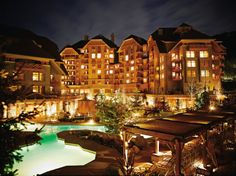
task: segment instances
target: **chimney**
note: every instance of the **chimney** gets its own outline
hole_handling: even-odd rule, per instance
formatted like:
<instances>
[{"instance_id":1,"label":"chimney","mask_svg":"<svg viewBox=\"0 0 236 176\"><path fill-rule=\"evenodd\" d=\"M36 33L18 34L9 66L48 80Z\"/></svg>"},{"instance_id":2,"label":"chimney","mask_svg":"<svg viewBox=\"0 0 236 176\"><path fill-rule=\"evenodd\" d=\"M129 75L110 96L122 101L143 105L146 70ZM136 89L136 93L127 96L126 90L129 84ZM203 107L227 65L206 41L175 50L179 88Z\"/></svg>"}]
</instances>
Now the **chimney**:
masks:
<instances>
[{"instance_id":1,"label":"chimney","mask_svg":"<svg viewBox=\"0 0 236 176\"><path fill-rule=\"evenodd\" d=\"M115 34L113 32L111 35L111 41L114 42L115 42Z\"/></svg>"},{"instance_id":2,"label":"chimney","mask_svg":"<svg viewBox=\"0 0 236 176\"><path fill-rule=\"evenodd\" d=\"M84 40L89 40L89 36L87 34L85 35L84 36Z\"/></svg>"}]
</instances>

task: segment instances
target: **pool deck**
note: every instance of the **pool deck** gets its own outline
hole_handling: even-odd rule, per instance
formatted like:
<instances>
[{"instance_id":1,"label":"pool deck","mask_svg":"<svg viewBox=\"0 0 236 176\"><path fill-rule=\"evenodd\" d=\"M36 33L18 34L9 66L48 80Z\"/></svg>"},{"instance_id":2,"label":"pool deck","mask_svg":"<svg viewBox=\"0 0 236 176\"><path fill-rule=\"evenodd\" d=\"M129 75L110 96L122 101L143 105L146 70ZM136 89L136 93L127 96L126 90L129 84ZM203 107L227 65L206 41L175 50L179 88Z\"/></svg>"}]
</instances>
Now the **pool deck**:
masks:
<instances>
[{"instance_id":1,"label":"pool deck","mask_svg":"<svg viewBox=\"0 0 236 176\"><path fill-rule=\"evenodd\" d=\"M64 175L71 176L92 175L118 175L115 168L118 168L118 162L117 158L121 157L121 156L117 150L113 148L106 146L100 144L92 140L86 139L81 138L76 132L67 131L63 131L63 132L58 133L58 138L62 140L67 144L72 145L78 145L84 149L86 151L96 153L96 157L95 160L83 166L67 166L50 171L43 174L41 175L44 176L53 176L57 175L60 176Z\"/></svg>"}]
</instances>

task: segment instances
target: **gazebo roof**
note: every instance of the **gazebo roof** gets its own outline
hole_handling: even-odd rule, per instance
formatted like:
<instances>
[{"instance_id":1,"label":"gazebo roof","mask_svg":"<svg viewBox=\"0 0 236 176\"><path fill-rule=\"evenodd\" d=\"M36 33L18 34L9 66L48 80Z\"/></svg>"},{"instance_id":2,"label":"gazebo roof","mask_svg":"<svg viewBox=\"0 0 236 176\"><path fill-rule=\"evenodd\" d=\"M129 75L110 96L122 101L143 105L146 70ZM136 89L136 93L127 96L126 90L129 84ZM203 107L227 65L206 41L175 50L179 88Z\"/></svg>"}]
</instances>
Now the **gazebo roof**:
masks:
<instances>
[{"instance_id":1,"label":"gazebo roof","mask_svg":"<svg viewBox=\"0 0 236 176\"><path fill-rule=\"evenodd\" d=\"M178 139L182 141L187 142L193 135L197 134L202 131L205 131L212 128L212 127L225 121L229 118L235 118L235 114L233 113L224 112L214 113L205 112L201 111L203 112L184 113L162 118L163 119L158 119L142 123L138 123L131 125L127 125L124 127L125 131L132 133L139 134L144 134L156 137L161 140L169 141L173 141L174 139Z\"/></svg>"}]
</instances>

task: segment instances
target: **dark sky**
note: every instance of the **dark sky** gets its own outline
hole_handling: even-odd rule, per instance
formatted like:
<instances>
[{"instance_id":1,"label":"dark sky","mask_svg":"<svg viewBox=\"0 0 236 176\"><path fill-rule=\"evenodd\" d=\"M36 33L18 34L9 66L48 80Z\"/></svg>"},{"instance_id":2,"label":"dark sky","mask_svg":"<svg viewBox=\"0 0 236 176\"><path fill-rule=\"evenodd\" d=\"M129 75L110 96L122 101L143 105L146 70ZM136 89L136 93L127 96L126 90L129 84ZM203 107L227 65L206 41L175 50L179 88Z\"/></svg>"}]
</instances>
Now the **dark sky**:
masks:
<instances>
[{"instance_id":1,"label":"dark sky","mask_svg":"<svg viewBox=\"0 0 236 176\"><path fill-rule=\"evenodd\" d=\"M4 0L0 5L0 23L21 27L31 30L37 34L45 36L57 43L60 48L68 44L72 44L80 40L86 34L92 37L98 34L102 34L109 38L111 33L115 33L116 39L116 44L120 45L120 41L129 35L134 34L143 37L147 39L148 35L153 32L159 27L171 27L176 26L184 22L189 24L198 29L210 35L236 30L236 6L232 4L233 0L29 0Z\"/></svg>"}]
</instances>

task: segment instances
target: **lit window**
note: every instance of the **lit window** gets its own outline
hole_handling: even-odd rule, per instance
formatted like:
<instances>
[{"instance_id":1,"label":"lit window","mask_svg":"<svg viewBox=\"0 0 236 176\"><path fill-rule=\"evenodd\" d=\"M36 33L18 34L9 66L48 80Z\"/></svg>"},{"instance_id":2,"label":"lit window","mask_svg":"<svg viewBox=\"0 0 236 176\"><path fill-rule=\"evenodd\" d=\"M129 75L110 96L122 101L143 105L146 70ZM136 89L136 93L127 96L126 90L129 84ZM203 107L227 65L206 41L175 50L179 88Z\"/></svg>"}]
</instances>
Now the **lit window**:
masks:
<instances>
[{"instance_id":1,"label":"lit window","mask_svg":"<svg viewBox=\"0 0 236 176\"><path fill-rule=\"evenodd\" d=\"M192 78L196 77L196 71L192 70L188 70L187 73L187 77L192 77Z\"/></svg>"},{"instance_id":2,"label":"lit window","mask_svg":"<svg viewBox=\"0 0 236 176\"><path fill-rule=\"evenodd\" d=\"M172 60L178 59L178 55L174 53L172 53L171 56Z\"/></svg>"},{"instance_id":3,"label":"lit window","mask_svg":"<svg viewBox=\"0 0 236 176\"><path fill-rule=\"evenodd\" d=\"M43 74L40 72L33 72L32 79L34 81L42 81L43 79Z\"/></svg>"},{"instance_id":4,"label":"lit window","mask_svg":"<svg viewBox=\"0 0 236 176\"><path fill-rule=\"evenodd\" d=\"M147 83L147 78L143 78L143 83Z\"/></svg>"},{"instance_id":5,"label":"lit window","mask_svg":"<svg viewBox=\"0 0 236 176\"><path fill-rule=\"evenodd\" d=\"M97 74L101 74L101 70L97 70Z\"/></svg>"},{"instance_id":6,"label":"lit window","mask_svg":"<svg viewBox=\"0 0 236 176\"><path fill-rule=\"evenodd\" d=\"M209 77L209 70L201 70L201 77Z\"/></svg>"},{"instance_id":7,"label":"lit window","mask_svg":"<svg viewBox=\"0 0 236 176\"><path fill-rule=\"evenodd\" d=\"M84 65L81 65L81 69L84 69L85 68Z\"/></svg>"},{"instance_id":8,"label":"lit window","mask_svg":"<svg viewBox=\"0 0 236 176\"><path fill-rule=\"evenodd\" d=\"M55 76L51 75L50 76L50 80L53 80L53 77Z\"/></svg>"},{"instance_id":9,"label":"lit window","mask_svg":"<svg viewBox=\"0 0 236 176\"><path fill-rule=\"evenodd\" d=\"M106 74L109 74L109 71L107 69Z\"/></svg>"},{"instance_id":10,"label":"lit window","mask_svg":"<svg viewBox=\"0 0 236 176\"><path fill-rule=\"evenodd\" d=\"M164 70L164 65L161 65L161 70Z\"/></svg>"},{"instance_id":11,"label":"lit window","mask_svg":"<svg viewBox=\"0 0 236 176\"><path fill-rule=\"evenodd\" d=\"M172 67L175 67L175 62L172 62Z\"/></svg>"},{"instance_id":12,"label":"lit window","mask_svg":"<svg viewBox=\"0 0 236 176\"><path fill-rule=\"evenodd\" d=\"M50 92L53 92L53 88L54 87L50 86Z\"/></svg>"},{"instance_id":13,"label":"lit window","mask_svg":"<svg viewBox=\"0 0 236 176\"><path fill-rule=\"evenodd\" d=\"M42 86L38 86L34 85L32 89L32 92L37 93L41 93Z\"/></svg>"},{"instance_id":14,"label":"lit window","mask_svg":"<svg viewBox=\"0 0 236 176\"><path fill-rule=\"evenodd\" d=\"M131 82L130 81L128 78L126 81L127 84Z\"/></svg>"},{"instance_id":15,"label":"lit window","mask_svg":"<svg viewBox=\"0 0 236 176\"><path fill-rule=\"evenodd\" d=\"M172 77L175 77L176 75L176 73L174 72L172 72Z\"/></svg>"},{"instance_id":16,"label":"lit window","mask_svg":"<svg viewBox=\"0 0 236 176\"><path fill-rule=\"evenodd\" d=\"M212 68L214 69L215 68L215 64L212 64Z\"/></svg>"},{"instance_id":17,"label":"lit window","mask_svg":"<svg viewBox=\"0 0 236 176\"><path fill-rule=\"evenodd\" d=\"M160 63L164 62L164 56L160 56Z\"/></svg>"},{"instance_id":18,"label":"lit window","mask_svg":"<svg viewBox=\"0 0 236 176\"><path fill-rule=\"evenodd\" d=\"M161 79L164 79L164 73L161 74Z\"/></svg>"},{"instance_id":19,"label":"lit window","mask_svg":"<svg viewBox=\"0 0 236 176\"><path fill-rule=\"evenodd\" d=\"M134 66L132 66L131 69L131 71L134 71Z\"/></svg>"},{"instance_id":20,"label":"lit window","mask_svg":"<svg viewBox=\"0 0 236 176\"><path fill-rule=\"evenodd\" d=\"M110 74L113 74L113 70L110 70Z\"/></svg>"},{"instance_id":21,"label":"lit window","mask_svg":"<svg viewBox=\"0 0 236 176\"><path fill-rule=\"evenodd\" d=\"M83 53L86 51L82 49L81 50L80 48L80 52Z\"/></svg>"},{"instance_id":22,"label":"lit window","mask_svg":"<svg viewBox=\"0 0 236 176\"><path fill-rule=\"evenodd\" d=\"M125 61L128 61L129 60L129 56L127 55L125 55Z\"/></svg>"},{"instance_id":23,"label":"lit window","mask_svg":"<svg viewBox=\"0 0 236 176\"><path fill-rule=\"evenodd\" d=\"M128 74L127 72L126 77L129 77L129 73Z\"/></svg>"},{"instance_id":24,"label":"lit window","mask_svg":"<svg viewBox=\"0 0 236 176\"><path fill-rule=\"evenodd\" d=\"M133 60L129 62L132 64L134 64L134 60Z\"/></svg>"},{"instance_id":25,"label":"lit window","mask_svg":"<svg viewBox=\"0 0 236 176\"><path fill-rule=\"evenodd\" d=\"M101 53L97 53L97 58L101 58Z\"/></svg>"},{"instance_id":26,"label":"lit window","mask_svg":"<svg viewBox=\"0 0 236 176\"><path fill-rule=\"evenodd\" d=\"M109 58L114 58L114 54L109 54Z\"/></svg>"},{"instance_id":27,"label":"lit window","mask_svg":"<svg viewBox=\"0 0 236 176\"><path fill-rule=\"evenodd\" d=\"M207 58L208 56L208 51L200 51L199 54L200 54L200 58Z\"/></svg>"},{"instance_id":28,"label":"lit window","mask_svg":"<svg viewBox=\"0 0 236 176\"><path fill-rule=\"evenodd\" d=\"M214 80L216 77L216 76L213 72L212 77Z\"/></svg>"},{"instance_id":29,"label":"lit window","mask_svg":"<svg viewBox=\"0 0 236 176\"><path fill-rule=\"evenodd\" d=\"M96 56L96 54L94 53L92 53L91 57L94 59Z\"/></svg>"},{"instance_id":30,"label":"lit window","mask_svg":"<svg viewBox=\"0 0 236 176\"><path fill-rule=\"evenodd\" d=\"M195 56L195 55L194 51L186 51L186 57L189 58L194 58Z\"/></svg>"},{"instance_id":31,"label":"lit window","mask_svg":"<svg viewBox=\"0 0 236 176\"><path fill-rule=\"evenodd\" d=\"M187 67L196 67L196 62L194 60L191 60L187 61Z\"/></svg>"}]
</instances>

